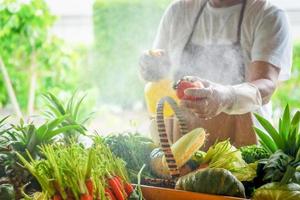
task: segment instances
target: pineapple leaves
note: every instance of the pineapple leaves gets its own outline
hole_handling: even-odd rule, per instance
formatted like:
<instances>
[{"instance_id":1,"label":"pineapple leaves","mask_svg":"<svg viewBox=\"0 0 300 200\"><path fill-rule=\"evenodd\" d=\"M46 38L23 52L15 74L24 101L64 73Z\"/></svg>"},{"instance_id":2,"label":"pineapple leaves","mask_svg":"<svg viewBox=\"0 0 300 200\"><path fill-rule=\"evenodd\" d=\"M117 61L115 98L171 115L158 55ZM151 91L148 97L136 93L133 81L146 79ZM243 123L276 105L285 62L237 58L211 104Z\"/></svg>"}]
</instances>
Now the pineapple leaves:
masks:
<instances>
[{"instance_id":1,"label":"pineapple leaves","mask_svg":"<svg viewBox=\"0 0 300 200\"><path fill-rule=\"evenodd\" d=\"M264 129L264 131L256 127L254 129L262 145L267 151L274 154L277 150L281 150L288 155L294 157L294 158L298 156L300 148L300 134L299 130L300 118L300 111L297 111L293 117L291 117L290 109L288 105L287 105L281 118L279 119L278 130L275 129L270 122L261 116L257 114L254 115L258 121Z\"/></svg>"},{"instance_id":2,"label":"pineapple leaves","mask_svg":"<svg viewBox=\"0 0 300 200\"><path fill-rule=\"evenodd\" d=\"M300 111L297 111L292 120L291 124L294 126L299 126L300 118Z\"/></svg>"},{"instance_id":3,"label":"pineapple leaves","mask_svg":"<svg viewBox=\"0 0 300 200\"><path fill-rule=\"evenodd\" d=\"M263 131L258 128L254 127L256 128L254 128L257 134L264 145L264 146L268 152L273 153L276 151L277 147L276 145L270 136Z\"/></svg>"},{"instance_id":4,"label":"pineapple leaves","mask_svg":"<svg viewBox=\"0 0 300 200\"><path fill-rule=\"evenodd\" d=\"M275 129L269 121L262 117L256 114L255 115L256 119L258 120L264 129L268 132L270 137L271 137L274 142L273 142L277 147L281 149L284 148L284 144L282 136L280 135L279 134L276 129Z\"/></svg>"},{"instance_id":5,"label":"pineapple leaves","mask_svg":"<svg viewBox=\"0 0 300 200\"><path fill-rule=\"evenodd\" d=\"M284 111L283 117L281 121L281 129L279 129L279 131L286 141L287 139L288 141L288 136L290 127L291 125L290 114L290 110L288 105L287 105Z\"/></svg>"},{"instance_id":6,"label":"pineapple leaves","mask_svg":"<svg viewBox=\"0 0 300 200\"><path fill-rule=\"evenodd\" d=\"M80 110L83 102L85 98L85 95L80 98L77 97L77 92L74 92L70 99L69 99L65 105L56 97L53 94L49 93L45 94L44 96L47 101L47 106L49 110L45 112L45 115L50 119L57 119L61 118L59 117L65 116L65 119L63 119L61 124L61 128L64 126L69 126L72 128L68 129L62 129L66 131L64 131L64 139L66 143L69 143L70 138L78 138L79 134L83 134L84 135L87 129L86 129L84 125L90 117L82 119L84 120L80 120ZM52 123L55 123L53 124L60 123L59 120L56 121Z\"/></svg>"}]
</instances>

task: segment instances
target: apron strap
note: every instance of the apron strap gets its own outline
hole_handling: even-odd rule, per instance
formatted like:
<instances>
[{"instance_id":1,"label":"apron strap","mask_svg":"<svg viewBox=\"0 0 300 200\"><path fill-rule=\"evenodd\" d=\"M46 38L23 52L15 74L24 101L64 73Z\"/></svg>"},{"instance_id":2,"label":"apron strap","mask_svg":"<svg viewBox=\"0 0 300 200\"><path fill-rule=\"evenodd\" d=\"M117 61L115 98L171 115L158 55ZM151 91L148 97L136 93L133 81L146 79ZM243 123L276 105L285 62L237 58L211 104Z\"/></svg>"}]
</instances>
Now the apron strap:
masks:
<instances>
[{"instance_id":1,"label":"apron strap","mask_svg":"<svg viewBox=\"0 0 300 200\"><path fill-rule=\"evenodd\" d=\"M201 7L195 19L194 23L192 27L192 31L186 43L185 47L186 49L187 45L191 42L193 36L198 22L202 14L205 7L209 1L210 0L205 0L205 1ZM241 42L241 34L242 30L241 29L245 11L247 0L243 0L243 3L242 8L240 14L238 26L237 35L237 39L236 44L240 44Z\"/></svg>"},{"instance_id":2,"label":"apron strap","mask_svg":"<svg viewBox=\"0 0 300 200\"><path fill-rule=\"evenodd\" d=\"M200 17L202 14L205 7L209 1L210 0L206 0L202 6L201 7L195 19L194 23L192 27L192 31L191 34L190 34L185 46L186 47L191 41L195 31L196 27L197 24L200 18Z\"/></svg>"},{"instance_id":3,"label":"apron strap","mask_svg":"<svg viewBox=\"0 0 300 200\"><path fill-rule=\"evenodd\" d=\"M245 10L247 2L247 0L244 0L242 5L242 9L241 9L239 21L238 25L237 38L237 42L235 43L240 44L241 44L241 39L242 25L244 17Z\"/></svg>"}]
</instances>

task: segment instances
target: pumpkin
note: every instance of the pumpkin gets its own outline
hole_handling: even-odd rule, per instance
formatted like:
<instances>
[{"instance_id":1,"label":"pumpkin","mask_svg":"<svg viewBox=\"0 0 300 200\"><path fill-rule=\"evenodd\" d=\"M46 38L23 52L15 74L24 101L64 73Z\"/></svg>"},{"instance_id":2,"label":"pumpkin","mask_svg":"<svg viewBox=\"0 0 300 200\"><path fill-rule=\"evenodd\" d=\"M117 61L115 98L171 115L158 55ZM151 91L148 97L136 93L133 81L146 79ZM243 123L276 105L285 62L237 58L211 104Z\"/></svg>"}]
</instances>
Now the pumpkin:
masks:
<instances>
[{"instance_id":1,"label":"pumpkin","mask_svg":"<svg viewBox=\"0 0 300 200\"><path fill-rule=\"evenodd\" d=\"M180 178L179 179L176 184L176 189L194 192L205 193L210 194L230 196L240 197L245 198L245 189L242 183L229 171L225 169L217 168L212 169L204 169L198 170Z\"/></svg>"}]
</instances>

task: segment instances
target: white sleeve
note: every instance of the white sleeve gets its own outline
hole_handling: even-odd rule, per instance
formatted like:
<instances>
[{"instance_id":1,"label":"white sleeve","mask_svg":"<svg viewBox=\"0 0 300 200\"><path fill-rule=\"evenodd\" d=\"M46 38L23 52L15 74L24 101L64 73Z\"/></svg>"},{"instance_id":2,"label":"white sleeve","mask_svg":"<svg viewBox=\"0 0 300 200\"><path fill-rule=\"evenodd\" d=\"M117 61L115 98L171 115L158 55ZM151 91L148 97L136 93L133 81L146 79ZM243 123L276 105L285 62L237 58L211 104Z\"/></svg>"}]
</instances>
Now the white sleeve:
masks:
<instances>
[{"instance_id":1,"label":"white sleeve","mask_svg":"<svg viewBox=\"0 0 300 200\"><path fill-rule=\"evenodd\" d=\"M279 68L280 68L279 80L283 81L289 79L291 74L292 58L292 37L291 37L289 21L287 16L283 10L276 9L276 10L269 12L265 14L256 28L255 31L254 43L252 49L252 61L262 61L267 62Z\"/></svg>"},{"instance_id":2,"label":"white sleeve","mask_svg":"<svg viewBox=\"0 0 300 200\"><path fill-rule=\"evenodd\" d=\"M170 40L172 35L172 27L174 27L173 23L176 22L177 19L175 19L178 13L180 4L183 2L179 0L176 1L174 1L166 10L160 22L156 37L154 41L153 48L154 49L163 49L168 51L168 48L170 44Z\"/></svg>"}]
</instances>

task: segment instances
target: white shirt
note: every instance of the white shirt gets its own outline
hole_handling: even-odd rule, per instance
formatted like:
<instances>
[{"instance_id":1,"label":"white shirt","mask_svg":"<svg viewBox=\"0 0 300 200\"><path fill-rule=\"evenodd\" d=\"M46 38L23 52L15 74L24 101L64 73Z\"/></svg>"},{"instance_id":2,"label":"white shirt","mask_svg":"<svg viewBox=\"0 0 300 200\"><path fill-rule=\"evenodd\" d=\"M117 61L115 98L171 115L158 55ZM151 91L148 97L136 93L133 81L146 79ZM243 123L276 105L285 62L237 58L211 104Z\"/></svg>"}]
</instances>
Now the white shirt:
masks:
<instances>
[{"instance_id":1,"label":"white shirt","mask_svg":"<svg viewBox=\"0 0 300 200\"><path fill-rule=\"evenodd\" d=\"M244 60L247 67L254 61L264 61L280 68L279 80L283 81L289 79L291 71L292 59L292 42L288 18L283 10L277 7L266 0L247 0L242 27L241 38L241 45L244 51ZM183 49L191 32L195 18L204 2L204 0L177 0L171 4L165 13L161 21L158 33L154 43L154 48L165 49L169 54L173 66L179 65ZM200 45L221 44L228 44L237 41L237 30L241 7L241 4L223 8L214 8L208 2L196 27L195 33L192 42ZM265 106L258 112L268 118L270 118L271 112L271 104Z\"/></svg>"}]
</instances>

